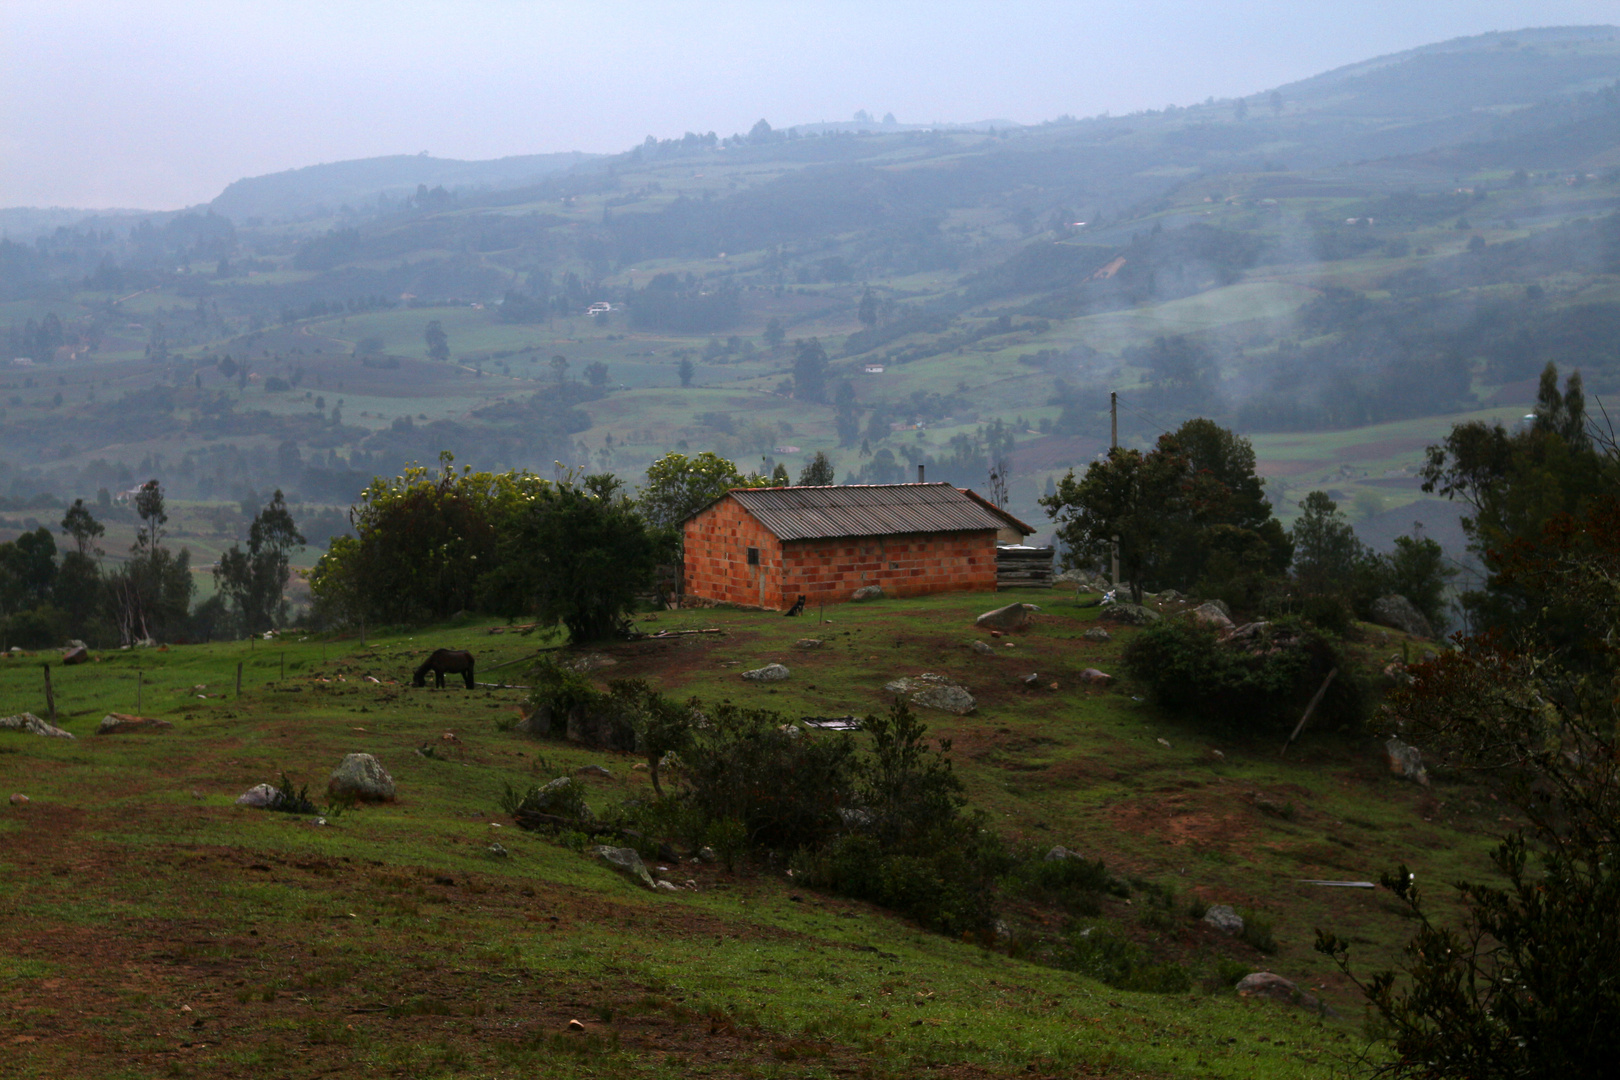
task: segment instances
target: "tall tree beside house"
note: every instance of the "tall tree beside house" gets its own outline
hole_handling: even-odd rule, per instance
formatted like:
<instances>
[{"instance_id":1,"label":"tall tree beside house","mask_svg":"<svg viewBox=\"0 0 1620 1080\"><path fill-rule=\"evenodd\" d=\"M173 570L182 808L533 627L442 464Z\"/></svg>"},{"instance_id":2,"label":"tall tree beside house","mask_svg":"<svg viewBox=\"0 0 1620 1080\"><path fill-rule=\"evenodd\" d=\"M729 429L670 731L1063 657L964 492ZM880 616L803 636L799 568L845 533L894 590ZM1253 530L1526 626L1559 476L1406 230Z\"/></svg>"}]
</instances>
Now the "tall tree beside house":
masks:
<instances>
[{"instance_id":1,"label":"tall tree beside house","mask_svg":"<svg viewBox=\"0 0 1620 1080\"><path fill-rule=\"evenodd\" d=\"M685 518L732 488L765 486L764 479L756 475L743 475L735 463L710 451L690 456L672 450L650 464L637 500L642 514L649 523L658 528L673 529Z\"/></svg>"},{"instance_id":2,"label":"tall tree beside house","mask_svg":"<svg viewBox=\"0 0 1620 1080\"><path fill-rule=\"evenodd\" d=\"M679 381L682 388L690 388L695 374L695 366L690 358L682 358L679 363L677 372Z\"/></svg>"},{"instance_id":3,"label":"tall tree beside house","mask_svg":"<svg viewBox=\"0 0 1620 1080\"><path fill-rule=\"evenodd\" d=\"M838 382L834 395L835 423L840 447L854 446L861 433L859 416L856 406L856 397L854 389L846 378Z\"/></svg>"},{"instance_id":4,"label":"tall tree beside house","mask_svg":"<svg viewBox=\"0 0 1620 1080\"><path fill-rule=\"evenodd\" d=\"M1056 492L1039 500L1058 525L1057 534L1076 559L1101 562L1107 558L1117 538L1121 571L1138 601L1144 587L1195 589L1232 599L1250 599L1262 578L1284 573L1292 557L1292 545L1263 495L1263 482L1254 473L1254 452L1246 440L1200 417L1163 436L1150 452L1117 447L1105 460L1092 463L1082 478L1070 471L1058 482Z\"/></svg>"}]
</instances>

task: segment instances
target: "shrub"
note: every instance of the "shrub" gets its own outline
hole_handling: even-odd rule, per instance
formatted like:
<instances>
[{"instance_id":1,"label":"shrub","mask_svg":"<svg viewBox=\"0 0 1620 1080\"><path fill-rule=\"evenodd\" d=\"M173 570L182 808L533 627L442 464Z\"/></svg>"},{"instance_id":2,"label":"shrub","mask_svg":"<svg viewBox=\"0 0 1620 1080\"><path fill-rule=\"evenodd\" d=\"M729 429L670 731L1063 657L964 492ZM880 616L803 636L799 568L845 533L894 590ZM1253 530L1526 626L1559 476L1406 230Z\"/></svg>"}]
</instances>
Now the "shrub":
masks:
<instances>
[{"instance_id":1,"label":"shrub","mask_svg":"<svg viewBox=\"0 0 1620 1080\"><path fill-rule=\"evenodd\" d=\"M1292 619L1279 620L1250 637L1221 639L1215 630L1190 619L1166 618L1139 632L1122 655L1127 672L1148 689L1157 703L1175 712L1196 712L1203 718L1252 731L1293 724L1331 669L1340 671L1315 715L1342 722L1359 720L1364 708L1360 686L1330 639Z\"/></svg>"},{"instance_id":2,"label":"shrub","mask_svg":"<svg viewBox=\"0 0 1620 1080\"><path fill-rule=\"evenodd\" d=\"M267 810L297 814L315 814L319 809L313 801L309 799L307 785L301 787L296 790L284 771L276 788L277 794L266 806Z\"/></svg>"},{"instance_id":3,"label":"shrub","mask_svg":"<svg viewBox=\"0 0 1620 1080\"><path fill-rule=\"evenodd\" d=\"M848 734L828 735L810 734L771 711L738 707L727 701L709 711L682 757L682 796L697 809L705 827L727 820L743 824L749 846L785 851L824 846L843 826L839 811L852 805L854 793L855 744Z\"/></svg>"},{"instance_id":4,"label":"shrub","mask_svg":"<svg viewBox=\"0 0 1620 1080\"><path fill-rule=\"evenodd\" d=\"M1092 928L1068 937L1058 956L1058 966L1096 979L1115 989L1140 992L1174 994L1189 991L1192 985L1191 975L1183 966L1172 963L1154 963L1142 946L1097 928Z\"/></svg>"}]
</instances>

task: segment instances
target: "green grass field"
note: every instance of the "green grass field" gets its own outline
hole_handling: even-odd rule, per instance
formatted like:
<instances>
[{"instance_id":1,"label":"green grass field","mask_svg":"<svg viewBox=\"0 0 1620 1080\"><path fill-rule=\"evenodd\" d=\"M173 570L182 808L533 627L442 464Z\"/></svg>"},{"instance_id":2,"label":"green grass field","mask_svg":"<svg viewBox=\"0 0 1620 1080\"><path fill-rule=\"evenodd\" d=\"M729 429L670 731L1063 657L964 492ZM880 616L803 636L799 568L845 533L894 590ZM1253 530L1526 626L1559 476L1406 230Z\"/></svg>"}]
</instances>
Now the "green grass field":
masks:
<instances>
[{"instance_id":1,"label":"green grass field","mask_svg":"<svg viewBox=\"0 0 1620 1080\"><path fill-rule=\"evenodd\" d=\"M1053 932L1050 912L1012 905L1008 938L996 950L927 933L879 909L804 890L766 864L736 870L686 860L655 873L695 887L657 896L638 891L567 844L519 830L497 809L500 793L595 763L613 774L584 780L598 813L651 790L630 757L514 733L522 691L410 688L409 671L430 646L472 648L483 670L551 646L475 622L342 640L289 633L279 640L104 653L83 667L51 667L59 720L77 740L0 735L0 783L31 801L0 807L0 902L9 930L0 952L0 1029L10 1076L37 1077L328 1075L377 1070L407 1076L1054 1076L1323 1077L1338 1075L1363 1044L1358 1000L1309 944L1318 925L1352 938L1362 966L1392 963L1410 927L1386 893L1301 885L1302 878L1371 878L1403 859L1427 882L1480 874L1497 807L1467 788L1420 789L1386 775L1374 734L1310 733L1284 758L1277 738L1248 739L1157 714L1127 682L1105 692L1082 690L1080 668L1116 669L1119 644L1082 639L1096 611L1053 591L1031 632L993 641L994 656L974 654L972 616L1008 596L960 595L828 609L825 622L744 611L686 611L643 616L642 630L721 627L726 633L603 645L597 677L642 676L664 691L822 716L881 709L886 679L933 669L961 679L980 703L969 716L927 715L933 736L947 737L972 801L1014 842L1075 847L1138 883L1131 902L1112 898L1090 924L1131 937L1204 979L1189 995L1128 994L1015 954ZM398 802L314 818L237 808L236 794L285 774L320 799L326 773L349 751L374 752L399 782ZM1232 966L1280 972L1323 995L1339 1019L1234 997L1215 974ZM1278 951L1268 956L1192 920L1192 900L1241 906L1272 923ZM0 660L0 711L44 711L42 654ZM136 711L173 722L170 732L95 736L104 713ZM1370 665L1412 646L1374 628L1355 649ZM777 659L794 673L775 688L742 682L738 672ZM519 682L522 664L483 677ZM825 642L818 650L792 647L807 634Z\"/></svg>"}]
</instances>

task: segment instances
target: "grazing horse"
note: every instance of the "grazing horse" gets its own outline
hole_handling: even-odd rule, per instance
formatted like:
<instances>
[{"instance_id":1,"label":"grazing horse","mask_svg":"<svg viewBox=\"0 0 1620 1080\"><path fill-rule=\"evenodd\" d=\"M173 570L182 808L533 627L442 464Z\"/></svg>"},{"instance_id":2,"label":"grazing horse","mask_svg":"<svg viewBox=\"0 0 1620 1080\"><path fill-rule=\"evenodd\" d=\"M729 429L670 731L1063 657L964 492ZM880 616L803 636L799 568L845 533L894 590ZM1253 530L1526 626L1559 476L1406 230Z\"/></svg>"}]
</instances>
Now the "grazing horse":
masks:
<instances>
[{"instance_id":1,"label":"grazing horse","mask_svg":"<svg viewBox=\"0 0 1620 1080\"><path fill-rule=\"evenodd\" d=\"M798 616L803 612L807 598L805 595L800 595L797 600L784 614L788 617Z\"/></svg>"},{"instance_id":2,"label":"grazing horse","mask_svg":"<svg viewBox=\"0 0 1620 1080\"><path fill-rule=\"evenodd\" d=\"M422 687L426 685L426 676L429 671L435 672L436 688L445 688L445 674L459 674L463 675L467 689L472 690L474 686L474 658L471 653L459 650L437 649L414 671L413 686Z\"/></svg>"}]
</instances>

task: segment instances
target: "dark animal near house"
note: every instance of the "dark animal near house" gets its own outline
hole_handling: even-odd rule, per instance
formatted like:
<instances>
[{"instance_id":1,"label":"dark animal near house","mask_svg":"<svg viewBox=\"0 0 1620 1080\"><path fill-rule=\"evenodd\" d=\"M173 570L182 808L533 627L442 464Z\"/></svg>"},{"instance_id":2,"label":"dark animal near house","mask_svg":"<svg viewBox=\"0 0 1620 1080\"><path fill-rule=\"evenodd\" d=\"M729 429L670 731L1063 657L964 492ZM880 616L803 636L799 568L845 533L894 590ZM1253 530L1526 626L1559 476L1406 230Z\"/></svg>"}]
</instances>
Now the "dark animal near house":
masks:
<instances>
[{"instance_id":1,"label":"dark animal near house","mask_svg":"<svg viewBox=\"0 0 1620 1080\"><path fill-rule=\"evenodd\" d=\"M440 649L433 652L415 671L412 684L417 687L426 686L426 674L431 671L435 674L436 688L445 688L445 674L460 674L464 677L466 688L470 690L474 688L474 656L469 652L457 650Z\"/></svg>"},{"instance_id":2,"label":"dark animal near house","mask_svg":"<svg viewBox=\"0 0 1620 1080\"><path fill-rule=\"evenodd\" d=\"M803 611L806 603L807 597L804 595L800 595L794 604L784 613L786 617L792 617L800 615Z\"/></svg>"}]
</instances>

